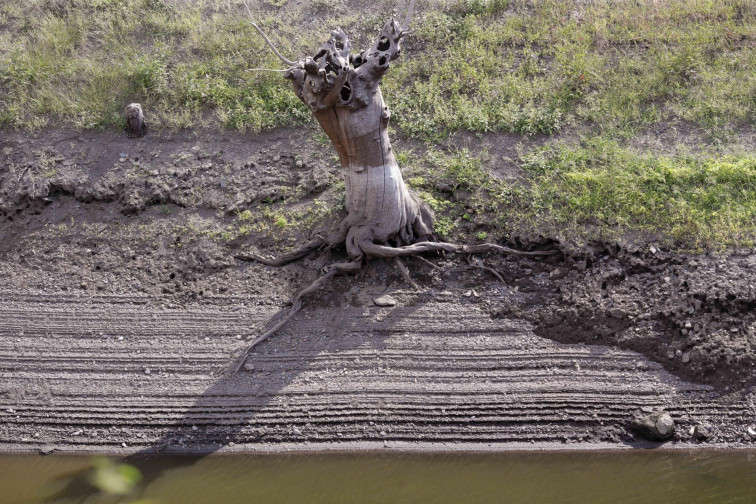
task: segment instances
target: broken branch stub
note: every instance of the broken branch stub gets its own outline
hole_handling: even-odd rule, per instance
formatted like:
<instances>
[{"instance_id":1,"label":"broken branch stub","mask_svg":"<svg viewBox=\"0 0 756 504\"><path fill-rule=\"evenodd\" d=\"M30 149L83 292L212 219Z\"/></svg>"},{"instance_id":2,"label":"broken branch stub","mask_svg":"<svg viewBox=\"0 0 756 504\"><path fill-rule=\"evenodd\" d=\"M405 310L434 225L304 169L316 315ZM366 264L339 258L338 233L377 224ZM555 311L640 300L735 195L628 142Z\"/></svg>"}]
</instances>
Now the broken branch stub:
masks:
<instances>
[{"instance_id":1,"label":"broken branch stub","mask_svg":"<svg viewBox=\"0 0 756 504\"><path fill-rule=\"evenodd\" d=\"M125 113L126 123L125 130L130 138L135 138L142 137L147 134L148 129L140 103L131 103L125 107Z\"/></svg>"}]
</instances>

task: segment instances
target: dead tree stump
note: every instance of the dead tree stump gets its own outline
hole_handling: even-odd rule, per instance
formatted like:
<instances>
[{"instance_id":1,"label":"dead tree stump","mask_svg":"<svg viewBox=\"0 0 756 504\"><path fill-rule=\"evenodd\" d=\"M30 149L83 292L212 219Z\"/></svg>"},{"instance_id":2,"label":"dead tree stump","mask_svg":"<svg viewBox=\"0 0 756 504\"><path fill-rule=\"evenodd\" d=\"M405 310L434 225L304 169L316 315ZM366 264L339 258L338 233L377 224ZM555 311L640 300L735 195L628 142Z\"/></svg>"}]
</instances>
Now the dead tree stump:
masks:
<instances>
[{"instance_id":1,"label":"dead tree stump","mask_svg":"<svg viewBox=\"0 0 756 504\"><path fill-rule=\"evenodd\" d=\"M292 309L286 317L252 343L246 352L276 331L300 309L302 297L320 288L334 275L357 271L368 257L393 258L406 279L414 286L400 258L430 251L461 253L494 252L521 255L552 255L557 251L522 252L495 244L463 245L435 241L433 233L433 212L405 185L392 149L387 130L391 112L383 99L379 84L392 63L401 53L401 44L408 30L414 4L412 0L405 20L401 27L393 18L386 23L369 49L353 54L348 36L340 29L333 30L328 40L315 54L295 62L284 58L257 25L245 1L251 23L287 68L282 75L290 80L297 95L309 108L331 141L339 156L345 183L347 216L333 233L326 237L318 236L302 247L272 259L253 254L237 255L237 259L258 261L265 264L278 266L300 258L319 247L345 244L349 261L325 267L325 274L294 297ZM243 363L243 357L234 370L239 369Z\"/></svg>"}]
</instances>

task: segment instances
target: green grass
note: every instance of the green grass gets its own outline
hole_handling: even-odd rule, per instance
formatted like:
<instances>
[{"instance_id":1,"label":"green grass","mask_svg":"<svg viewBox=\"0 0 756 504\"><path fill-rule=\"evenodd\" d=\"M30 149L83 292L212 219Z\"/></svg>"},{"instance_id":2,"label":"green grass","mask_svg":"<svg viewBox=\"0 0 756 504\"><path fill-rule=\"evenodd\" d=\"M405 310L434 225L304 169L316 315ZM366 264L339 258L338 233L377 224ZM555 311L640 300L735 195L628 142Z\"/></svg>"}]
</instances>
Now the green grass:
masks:
<instances>
[{"instance_id":1,"label":"green grass","mask_svg":"<svg viewBox=\"0 0 756 504\"><path fill-rule=\"evenodd\" d=\"M409 183L420 191L438 213L437 227L443 235L467 239L498 239L523 228L548 227L558 234L617 236L628 231L665 238L683 247L717 248L754 242L754 148L746 138L756 127L756 3L752 0L656 0L579 2L572 0L447 0L421 3L403 54L383 81L383 94L392 110L392 125L401 139L428 140L419 159L412 152L399 157ZM246 71L250 68L282 68L245 19L240 0L11 0L0 3L0 127L33 130L60 123L79 129L121 128L123 106L134 101L142 103L153 128L207 127L257 131L284 125L311 123L310 115L278 73ZM358 12L343 0L296 3L288 0L262 2L257 18L286 55L294 59L313 53L336 25L346 29L359 49L368 45L394 6L401 12L405 3L382 0ZM525 179L506 183L493 178L486 168L485 155L460 150L442 153L434 143L457 131L553 136L545 148L523 153L519 163ZM282 234L311 222L307 215L277 208L255 218L259 228ZM685 146L639 147L658 129L671 126L691 132Z\"/></svg>"},{"instance_id":2,"label":"green grass","mask_svg":"<svg viewBox=\"0 0 756 504\"><path fill-rule=\"evenodd\" d=\"M753 246L756 242L756 154L717 157L681 155L671 157L639 153L602 139L594 139L577 146L561 142L530 153L522 160L532 182L522 194L522 203L535 221L547 221L553 228L584 229L588 226L598 228L611 237L616 237L629 230L649 236L661 235L668 245L697 248L724 247L742 244Z\"/></svg>"},{"instance_id":3,"label":"green grass","mask_svg":"<svg viewBox=\"0 0 756 504\"><path fill-rule=\"evenodd\" d=\"M756 246L756 153L729 156L685 155L655 155L636 151L604 138L596 137L578 143L556 142L523 155L520 163L526 175L519 181L502 180L492 175L481 159L464 150L445 152L433 149L409 165L407 183L416 189L440 216L436 230L444 237L458 240L485 239L502 240L513 234L528 234L536 229L562 241L623 240L629 233L637 244L652 242L674 249L698 250L707 249L721 250L736 246Z\"/></svg>"},{"instance_id":4,"label":"green grass","mask_svg":"<svg viewBox=\"0 0 756 504\"><path fill-rule=\"evenodd\" d=\"M575 2L568 0L453 0L434 3L415 20L415 32L407 39L405 55L385 78L384 89L394 111L395 123L405 135L433 138L458 130L553 134L571 123L626 137L663 120L686 119L714 133L756 123L756 4L751 0L680 0L628 2ZM281 67L246 21L239 1L204 0L177 2L162 0L14 0L0 4L0 54L1 124L33 130L60 118L81 129L119 126L124 104L139 100L156 123L168 127L188 127L209 117L211 126L257 130L308 121L309 115L277 73L247 72L250 67ZM292 58L315 50L329 30L311 25L301 26L301 17L317 14L325 27L342 25L363 46L369 42L383 18L380 11L349 15L343 1L333 0L299 8L299 18L279 19L269 4L258 19ZM285 7L291 2L280 0L274 5Z\"/></svg>"}]
</instances>

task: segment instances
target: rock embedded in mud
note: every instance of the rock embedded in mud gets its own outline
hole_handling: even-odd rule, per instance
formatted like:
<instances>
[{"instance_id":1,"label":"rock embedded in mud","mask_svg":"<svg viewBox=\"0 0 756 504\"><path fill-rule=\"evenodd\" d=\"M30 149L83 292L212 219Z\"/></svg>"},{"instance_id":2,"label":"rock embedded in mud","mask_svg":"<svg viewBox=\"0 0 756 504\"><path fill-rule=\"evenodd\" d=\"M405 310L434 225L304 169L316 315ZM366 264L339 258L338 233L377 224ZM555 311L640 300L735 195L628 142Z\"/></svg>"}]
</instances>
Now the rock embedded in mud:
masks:
<instances>
[{"instance_id":1,"label":"rock embedded in mud","mask_svg":"<svg viewBox=\"0 0 756 504\"><path fill-rule=\"evenodd\" d=\"M373 299L374 305L381 307L394 307L397 303L393 297L386 295L380 296Z\"/></svg>"},{"instance_id":2,"label":"rock embedded in mud","mask_svg":"<svg viewBox=\"0 0 756 504\"><path fill-rule=\"evenodd\" d=\"M674 433L676 429L673 419L667 412L661 411L655 411L647 415L634 418L630 425L632 431L644 438L653 441L664 441L670 439Z\"/></svg>"},{"instance_id":3,"label":"rock embedded in mud","mask_svg":"<svg viewBox=\"0 0 756 504\"><path fill-rule=\"evenodd\" d=\"M705 426L701 425L696 425L691 429L691 433L692 437L695 441L702 442L709 440L711 438L711 434L709 430Z\"/></svg>"}]
</instances>

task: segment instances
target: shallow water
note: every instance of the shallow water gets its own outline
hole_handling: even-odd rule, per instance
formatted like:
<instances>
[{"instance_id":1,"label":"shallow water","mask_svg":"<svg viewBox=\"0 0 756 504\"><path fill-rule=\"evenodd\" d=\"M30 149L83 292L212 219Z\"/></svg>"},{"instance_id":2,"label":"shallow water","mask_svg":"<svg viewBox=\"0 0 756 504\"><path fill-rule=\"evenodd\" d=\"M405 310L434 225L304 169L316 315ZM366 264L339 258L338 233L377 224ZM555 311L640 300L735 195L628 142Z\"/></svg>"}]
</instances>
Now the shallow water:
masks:
<instances>
[{"instance_id":1,"label":"shallow water","mask_svg":"<svg viewBox=\"0 0 756 504\"><path fill-rule=\"evenodd\" d=\"M128 461L143 473L144 480L129 497L106 499L82 477L93 459L85 456L48 456L24 455L0 456L0 503L73 502L132 502L140 498L162 504L255 503L423 503L526 503L530 504L591 503L756 503L756 452L663 452L635 451L618 453L574 453L432 454L399 454L247 455L195 457L159 456Z\"/></svg>"}]
</instances>

